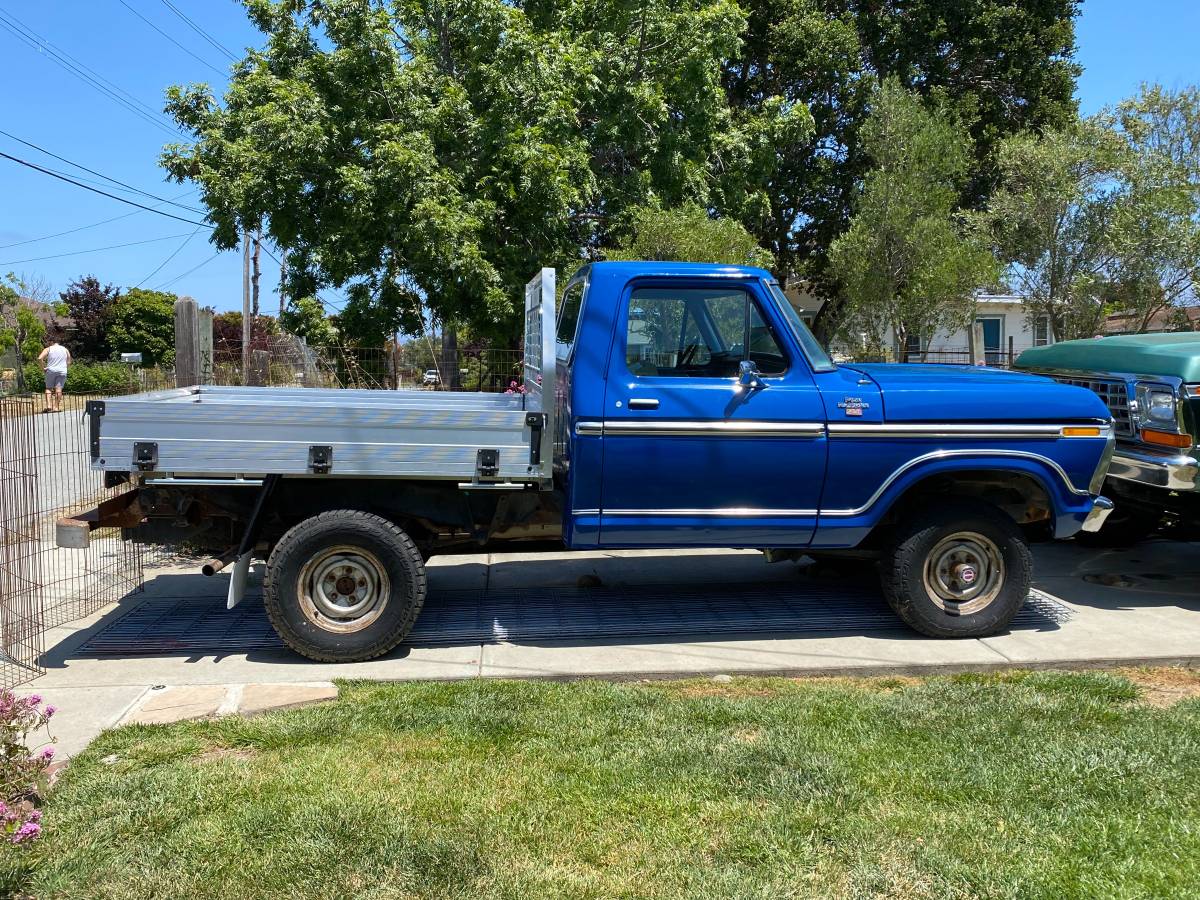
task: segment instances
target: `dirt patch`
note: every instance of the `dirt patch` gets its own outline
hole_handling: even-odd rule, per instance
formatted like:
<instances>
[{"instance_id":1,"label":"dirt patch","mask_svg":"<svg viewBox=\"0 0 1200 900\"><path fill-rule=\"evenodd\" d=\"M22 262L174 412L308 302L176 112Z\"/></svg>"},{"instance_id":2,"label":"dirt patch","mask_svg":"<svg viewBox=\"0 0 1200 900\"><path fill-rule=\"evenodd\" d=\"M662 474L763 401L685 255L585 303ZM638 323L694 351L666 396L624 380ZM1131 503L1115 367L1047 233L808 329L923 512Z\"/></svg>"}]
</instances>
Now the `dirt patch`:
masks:
<instances>
[{"instance_id":1,"label":"dirt patch","mask_svg":"<svg viewBox=\"0 0 1200 900\"><path fill-rule=\"evenodd\" d=\"M1115 672L1135 683L1141 690L1140 702L1153 706L1163 708L1172 706L1181 701L1200 696L1200 671L1181 667L1167 668L1121 668Z\"/></svg>"},{"instance_id":2,"label":"dirt patch","mask_svg":"<svg viewBox=\"0 0 1200 900\"><path fill-rule=\"evenodd\" d=\"M244 761L251 759L257 755L257 751L250 748L239 748L215 747L198 755L195 760L200 763L209 763L230 760Z\"/></svg>"}]
</instances>

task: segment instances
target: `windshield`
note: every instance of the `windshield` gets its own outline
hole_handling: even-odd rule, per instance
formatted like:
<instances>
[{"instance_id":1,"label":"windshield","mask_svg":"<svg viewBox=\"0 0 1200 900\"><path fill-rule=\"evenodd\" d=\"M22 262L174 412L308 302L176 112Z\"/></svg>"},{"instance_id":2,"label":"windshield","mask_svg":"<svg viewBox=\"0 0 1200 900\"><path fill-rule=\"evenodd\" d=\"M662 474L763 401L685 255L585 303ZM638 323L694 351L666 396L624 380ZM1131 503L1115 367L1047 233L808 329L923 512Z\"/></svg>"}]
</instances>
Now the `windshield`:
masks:
<instances>
[{"instance_id":1,"label":"windshield","mask_svg":"<svg viewBox=\"0 0 1200 900\"><path fill-rule=\"evenodd\" d=\"M815 371L833 371L836 367L824 349L813 335L800 315L776 282L768 282L768 288Z\"/></svg>"}]
</instances>

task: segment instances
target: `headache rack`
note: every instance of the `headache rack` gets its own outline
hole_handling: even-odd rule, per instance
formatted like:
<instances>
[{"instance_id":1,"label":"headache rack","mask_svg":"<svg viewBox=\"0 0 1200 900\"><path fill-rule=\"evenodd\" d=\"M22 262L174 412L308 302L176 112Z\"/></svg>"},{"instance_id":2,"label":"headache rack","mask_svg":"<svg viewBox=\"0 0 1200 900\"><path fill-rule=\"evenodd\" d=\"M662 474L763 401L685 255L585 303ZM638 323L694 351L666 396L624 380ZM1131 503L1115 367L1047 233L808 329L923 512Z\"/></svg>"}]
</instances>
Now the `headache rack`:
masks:
<instances>
[{"instance_id":1,"label":"headache rack","mask_svg":"<svg viewBox=\"0 0 1200 900\"><path fill-rule=\"evenodd\" d=\"M472 392L362 390L196 386L89 402L92 467L106 471L139 472L161 477L238 479L266 475L329 477L386 477L453 480L477 485L550 483L555 362L554 348L555 272L547 267L527 285L525 301L525 393L504 394Z\"/></svg>"}]
</instances>

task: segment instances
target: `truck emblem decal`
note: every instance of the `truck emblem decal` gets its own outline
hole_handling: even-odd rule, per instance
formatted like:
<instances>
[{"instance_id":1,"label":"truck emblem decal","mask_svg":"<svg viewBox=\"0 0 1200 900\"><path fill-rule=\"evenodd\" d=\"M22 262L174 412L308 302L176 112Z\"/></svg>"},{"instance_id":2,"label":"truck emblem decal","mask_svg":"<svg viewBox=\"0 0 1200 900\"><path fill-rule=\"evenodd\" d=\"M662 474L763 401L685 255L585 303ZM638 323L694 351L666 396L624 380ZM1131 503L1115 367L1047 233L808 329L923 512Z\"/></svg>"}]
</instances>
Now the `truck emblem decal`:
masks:
<instances>
[{"instance_id":1,"label":"truck emblem decal","mask_svg":"<svg viewBox=\"0 0 1200 900\"><path fill-rule=\"evenodd\" d=\"M843 400L838 402L837 406L844 411L847 416L853 416L862 417L864 409L868 409L870 405L868 402L864 402L860 397L853 397L847 396Z\"/></svg>"}]
</instances>

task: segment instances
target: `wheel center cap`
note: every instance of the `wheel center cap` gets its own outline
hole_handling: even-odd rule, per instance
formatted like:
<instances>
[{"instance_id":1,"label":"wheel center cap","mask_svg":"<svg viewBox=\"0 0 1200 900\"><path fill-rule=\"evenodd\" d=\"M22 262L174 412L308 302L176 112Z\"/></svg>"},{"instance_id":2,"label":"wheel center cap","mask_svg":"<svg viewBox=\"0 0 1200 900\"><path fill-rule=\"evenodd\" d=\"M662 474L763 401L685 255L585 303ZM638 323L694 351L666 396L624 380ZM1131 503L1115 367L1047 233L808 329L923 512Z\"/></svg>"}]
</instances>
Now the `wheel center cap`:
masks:
<instances>
[{"instance_id":1,"label":"wheel center cap","mask_svg":"<svg viewBox=\"0 0 1200 900\"><path fill-rule=\"evenodd\" d=\"M336 589L339 594L349 596L354 594L356 586L355 580L349 576L344 575L339 577L336 583Z\"/></svg>"},{"instance_id":2,"label":"wheel center cap","mask_svg":"<svg viewBox=\"0 0 1200 900\"><path fill-rule=\"evenodd\" d=\"M972 585L975 581L977 577L977 572L975 567L969 564L959 565L957 574L958 580L965 585Z\"/></svg>"}]
</instances>

